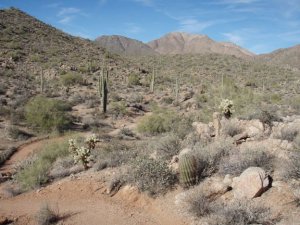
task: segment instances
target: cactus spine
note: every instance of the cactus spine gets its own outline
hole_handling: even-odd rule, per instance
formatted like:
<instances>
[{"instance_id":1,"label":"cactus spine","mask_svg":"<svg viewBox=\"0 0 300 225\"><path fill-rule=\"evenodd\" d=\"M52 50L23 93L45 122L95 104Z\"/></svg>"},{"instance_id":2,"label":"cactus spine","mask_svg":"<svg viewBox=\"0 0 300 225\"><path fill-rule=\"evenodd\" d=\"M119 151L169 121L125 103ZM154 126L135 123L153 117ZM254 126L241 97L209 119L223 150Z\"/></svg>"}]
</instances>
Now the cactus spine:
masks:
<instances>
[{"instance_id":1,"label":"cactus spine","mask_svg":"<svg viewBox=\"0 0 300 225\"><path fill-rule=\"evenodd\" d=\"M182 186L186 188L192 186L196 184L197 180L197 164L196 160L194 156L189 154L184 154L179 157L179 168L180 182L182 185Z\"/></svg>"},{"instance_id":2,"label":"cactus spine","mask_svg":"<svg viewBox=\"0 0 300 225\"><path fill-rule=\"evenodd\" d=\"M104 112L105 114L107 110L108 94L108 70L107 70L103 68L101 74L99 75L98 82L98 88L99 96L101 100L101 105L103 114Z\"/></svg>"},{"instance_id":3,"label":"cactus spine","mask_svg":"<svg viewBox=\"0 0 300 225\"><path fill-rule=\"evenodd\" d=\"M154 90L155 76L155 69L153 65L153 70L151 79L150 88L150 92L152 92L153 94Z\"/></svg>"}]
</instances>

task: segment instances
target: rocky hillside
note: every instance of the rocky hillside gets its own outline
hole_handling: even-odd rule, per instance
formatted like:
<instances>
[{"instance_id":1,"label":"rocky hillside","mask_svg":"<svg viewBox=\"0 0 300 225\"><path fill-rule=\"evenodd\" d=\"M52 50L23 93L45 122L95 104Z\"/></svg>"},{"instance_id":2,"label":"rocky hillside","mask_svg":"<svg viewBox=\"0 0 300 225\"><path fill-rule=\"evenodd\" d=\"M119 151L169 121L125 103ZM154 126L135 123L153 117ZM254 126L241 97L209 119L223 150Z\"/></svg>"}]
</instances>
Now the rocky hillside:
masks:
<instances>
[{"instance_id":1,"label":"rocky hillside","mask_svg":"<svg viewBox=\"0 0 300 225\"><path fill-rule=\"evenodd\" d=\"M16 102L24 104L32 96L40 92L40 78L43 74L45 90L48 96L61 96L66 86L62 84L79 83L87 83L95 85L97 79L95 74L105 65L110 69L112 75L111 80L128 75L133 67L128 60L116 55L110 53L90 40L74 37L40 21L24 12L14 8L0 10L0 107L0 116L7 113L1 105L14 108Z\"/></svg>"},{"instance_id":2,"label":"rocky hillside","mask_svg":"<svg viewBox=\"0 0 300 225\"><path fill-rule=\"evenodd\" d=\"M300 45L295 45L297 46L289 47L291 48L280 49L270 53L271 54L267 54L261 55L257 58L260 60L262 59L263 60L266 62L270 62L270 63L288 66L294 68L300 69Z\"/></svg>"},{"instance_id":3,"label":"rocky hillside","mask_svg":"<svg viewBox=\"0 0 300 225\"><path fill-rule=\"evenodd\" d=\"M200 35L192 34L181 32L172 32L156 40L154 40L148 43L150 47L161 54L193 54L212 53L216 53L228 55L234 55L238 57L244 58L248 58L254 56L254 54L232 43L225 43L221 42L219 43L214 41L205 35Z\"/></svg>"},{"instance_id":4,"label":"rocky hillside","mask_svg":"<svg viewBox=\"0 0 300 225\"><path fill-rule=\"evenodd\" d=\"M143 56L151 55L155 55L159 54L152 49L152 48L140 41L117 35L112 35L110 36L105 35L98 37L95 41L98 45L105 48L109 51L115 53L128 56Z\"/></svg>"}]
</instances>

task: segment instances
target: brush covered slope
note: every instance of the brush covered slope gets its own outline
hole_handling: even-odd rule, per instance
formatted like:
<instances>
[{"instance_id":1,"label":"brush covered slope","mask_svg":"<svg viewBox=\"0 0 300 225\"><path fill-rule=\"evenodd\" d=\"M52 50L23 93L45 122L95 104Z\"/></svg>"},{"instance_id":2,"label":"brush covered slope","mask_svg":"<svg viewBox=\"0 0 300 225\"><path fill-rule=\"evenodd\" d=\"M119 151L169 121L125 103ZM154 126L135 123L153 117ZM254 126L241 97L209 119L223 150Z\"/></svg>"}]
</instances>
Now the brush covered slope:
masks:
<instances>
[{"instance_id":1,"label":"brush covered slope","mask_svg":"<svg viewBox=\"0 0 300 225\"><path fill-rule=\"evenodd\" d=\"M98 45L105 48L109 51L118 54L129 56L142 56L153 55L157 55L159 54L152 49L152 48L140 41L122 36L118 35L110 35L112 36L107 35L103 35L103 36L98 37L95 41Z\"/></svg>"}]
</instances>

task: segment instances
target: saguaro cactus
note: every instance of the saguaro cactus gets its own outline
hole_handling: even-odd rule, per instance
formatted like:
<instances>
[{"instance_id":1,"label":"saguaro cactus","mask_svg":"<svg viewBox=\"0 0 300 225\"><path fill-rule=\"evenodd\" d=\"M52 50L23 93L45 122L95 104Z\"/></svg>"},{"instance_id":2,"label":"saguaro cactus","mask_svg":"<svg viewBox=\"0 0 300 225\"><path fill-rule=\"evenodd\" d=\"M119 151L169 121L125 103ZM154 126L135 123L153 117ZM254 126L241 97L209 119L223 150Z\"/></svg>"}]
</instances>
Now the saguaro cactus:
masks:
<instances>
[{"instance_id":1,"label":"saguaro cactus","mask_svg":"<svg viewBox=\"0 0 300 225\"><path fill-rule=\"evenodd\" d=\"M44 74L43 69L41 69L40 76L40 85L41 93L44 93Z\"/></svg>"},{"instance_id":2,"label":"saguaro cactus","mask_svg":"<svg viewBox=\"0 0 300 225\"><path fill-rule=\"evenodd\" d=\"M153 65L153 70L151 79L150 88L150 92L152 92L153 94L154 90L155 78L155 69Z\"/></svg>"},{"instance_id":3,"label":"saguaro cactus","mask_svg":"<svg viewBox=\"0 0 300 225\"><path fill-rule=\"evenodd\" d=\"M197 163L195 157L195 156L188 154L184 154L179 157L179 168L180 182L182 186L186 188L192 186L196 184L197 180Z\"/></svg>"},{"instance_id":4,"label":"saguaro cactus","mask_svg":"<svg viewBox=\"0 0 300 225\"><path fill-rule=\"evenodd\" d=\"M101 74L99 74L98 85L98 90L101 101L101 104L103 113L106 113L107 109L108 91L108 70L107 70L103 68Z\"/></svg>"},{"instance_id":5,"label":"saguaro cactus","mask_svg":"<svg viewBox=\"0 0 300 225\"><path fill-rule=\"evenodd\" d=\"M176 77L175 90L175 97L176 103L178 103L179 91L179 83L178 76Z\"/></svg>"}]
</instances>

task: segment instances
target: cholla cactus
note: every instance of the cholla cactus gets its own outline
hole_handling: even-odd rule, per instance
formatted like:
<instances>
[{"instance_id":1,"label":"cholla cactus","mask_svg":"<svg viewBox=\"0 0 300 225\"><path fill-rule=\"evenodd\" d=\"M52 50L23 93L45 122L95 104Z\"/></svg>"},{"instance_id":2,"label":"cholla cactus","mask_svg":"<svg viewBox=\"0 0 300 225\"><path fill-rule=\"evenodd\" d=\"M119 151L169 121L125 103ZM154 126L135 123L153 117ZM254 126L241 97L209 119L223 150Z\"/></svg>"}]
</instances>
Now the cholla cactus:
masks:
<instances>
[{"instance_id":1,"label":"cholla cactus","mask_svg":"<svg viewBox=\"0 0 300 225\"><path fill-rule=\"evenodd\" d=\"M223 99L221 102L220 106L219 107L221 110L223 114L226 118L230 118L233 112L234 112L234 108L233 101L228 99Z\"/></svg>"},{"instance_id":2,"label":"cholla cactus","mask_svg":"<svg viewBox=\"0 0 300 225\"><path fill-rule=\"evenodd\" d=\"M86 142L86 145L87 143L89 149L92 150L90 149L95 149L96 142L99 142L99 138L98 140L95 134L92 134L94 135L88 137L85 142Z\"/></svg>"},{"instance_id":3,"label":"cholla cactus","mask_svg":"<svg viewBox=\"0 0 300 225\"><path fill-rule=\"evenodd\" d=\"M90 162L91 158L91 150L95 148L95 144L99 141L94 134L86 139L86 142L88 146L86 147L83 146L81 147L76 146L76 143L74 139L69 139L69 150L73 155L75 163L81 162L86 170L87 168L88 170L88 163Z\"/></svg>"},{"instance_id":4,"label":"cholla cactus","mask_svg":"<svg viewBox=\"0 0 300 225\"><path fill-rule=\"evenodd\" d=\"M88 164L91 158L91 154L90 149L83 146L81 147L76 149L76 154L74 154L74 159L75 163L81 162L86 170L88 168Z\"/></svg>"}]
</instances>

